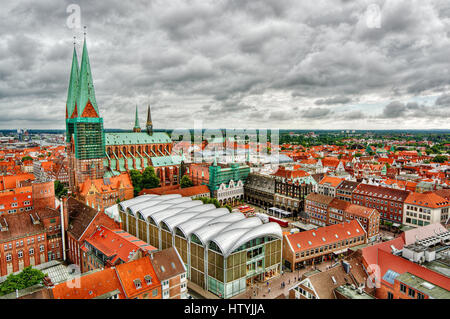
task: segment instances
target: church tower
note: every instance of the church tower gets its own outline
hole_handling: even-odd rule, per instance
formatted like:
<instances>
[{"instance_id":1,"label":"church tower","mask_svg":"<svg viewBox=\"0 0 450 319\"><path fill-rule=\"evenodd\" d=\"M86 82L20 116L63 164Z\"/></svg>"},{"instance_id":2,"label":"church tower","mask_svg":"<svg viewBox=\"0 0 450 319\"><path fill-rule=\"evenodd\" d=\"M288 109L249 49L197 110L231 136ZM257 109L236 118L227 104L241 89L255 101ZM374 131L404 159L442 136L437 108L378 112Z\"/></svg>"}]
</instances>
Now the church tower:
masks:
<instances>
[{"instance_id":1,"label":"church tower","mask_svg":"<svg viewBox=\"0 0 450 319\"><path fill-rule=\"evenodd\" d=\"M146 126L147 131L148 135L153 135L153 128L151 116L150 105L148 105L148 110Z\"/></svg>"},{"instance_id":2,"label":"church tower","mask_svg":"<svg viewBox=\"0 0 450 319\"><path fill-rule=\"evenodd\" d=\"M141 132L141 130L139 122L138 113L138 108L136 104L135 120L135 124L133 130L133 132Z\"/></svg>"},{"instance_id":3,"label":"church tower","mask_svg":"<svg viewBox=\"0 0 450 319\"><path fill-rule=\"evenodd\" d=\"M77 193L77 186L82 183L87 179L95 179L102 178L104 174L104 166L103 161L105 157L105 136L103 128L103 120L100 116L96 100L85 35L83 49L79 73L77 78L78 66L75 48L74 50L66 110L66 123L67 151L69 159L69 182L70 188L73 193Z\"/></svg>"}]
</instances>

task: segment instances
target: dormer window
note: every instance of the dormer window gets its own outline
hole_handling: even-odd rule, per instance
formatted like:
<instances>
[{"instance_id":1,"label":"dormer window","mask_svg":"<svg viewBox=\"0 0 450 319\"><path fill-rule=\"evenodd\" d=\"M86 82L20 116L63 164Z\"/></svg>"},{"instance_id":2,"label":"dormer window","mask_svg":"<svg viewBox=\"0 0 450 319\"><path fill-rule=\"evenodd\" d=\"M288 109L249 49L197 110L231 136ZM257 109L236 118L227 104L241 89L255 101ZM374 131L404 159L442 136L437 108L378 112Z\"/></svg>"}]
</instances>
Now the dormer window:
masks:
<instances>
[{"instance_id":1,"label":"dormer window","mask_svg":"<svg viewBox=\"0 0 450 319\"><path fill-rule=\"evenodd\" d=\"M144 276L145 281L147 285L153 284L152 283L152 277L149 275L145 275L147 276Z\"/></svg>"},{"instance_id":2,"label":"dormer window","mask_svg":"<svg viewBox=\"0 0 450 319\"><path fill-rule=\"evenodd\" d=\"M136 279L133 281L136 288L137 289L143 288L142 287L140 279Z\"/></svg>"}]
</instances>

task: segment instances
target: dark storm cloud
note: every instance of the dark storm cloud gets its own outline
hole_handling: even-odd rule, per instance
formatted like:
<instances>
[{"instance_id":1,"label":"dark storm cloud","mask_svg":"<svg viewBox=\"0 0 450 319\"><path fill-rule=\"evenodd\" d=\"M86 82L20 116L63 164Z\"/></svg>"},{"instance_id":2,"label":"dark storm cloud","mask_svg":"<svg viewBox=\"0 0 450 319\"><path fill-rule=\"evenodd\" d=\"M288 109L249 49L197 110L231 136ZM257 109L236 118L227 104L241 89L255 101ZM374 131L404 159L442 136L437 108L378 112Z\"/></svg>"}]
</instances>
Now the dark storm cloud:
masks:
<instances>
[{"instance_id":1,"label":"dark storm cloud","mask_svg":"<svg viewBox=\"0 0 450 319\"><path fill-rule=\"evenodd\" d=\"M395 101L390 103L385 106L381 115L381 118L396 118L405 116L406 110L407 112L407 107L402 103Z\"/></svg>"},{"instance_id":2,"label":"dark storm cloud","mask_svg":"<svg viewBox=\"0 0 450 319\"><path fill-rule=\"evenodd\" d=\"M352 99L347 97L341 96L337 96L331 98L315 100L317 101L313 102L317 105L326 105L343 104L351 103Z\"/></svg>"},{"instance_id":3,"label":"dark storm cloud","mask_svg":"<svg viewBox=\"0 0 450 319\"><path fill-rule=\"evenodd\" d=\"M435 105L442 106L446 106L450 107L450 94L443 94L436 99L435 104Z\"/></svg>"},{"instance_id":4,"label":"dark storm cloud","mask_svg":"<svg viewBox=\"0 0 450 319\"><path fill-rule=\"evenodd\" d=\"M330 109L322 108L309 108L305 110L301 113L301 115L302 117L308 119L320 119L328 117L332 113Z\"/></svg>"},{"instance_id":5,"label":"dark storm cloud","mask_svg":"<svg viewBox=\"0 0 450 319\"><path fill-rule=\"evenodd\" d=\"M414 102L403 103L396 101L394 101L386 105L383 110L382 113L374 118L387 119L392 119L401 118L405 120L412 119L419 119L428 118L432 119L439 118L446 118L450 117L450 108L438 104L439 97L433 105L429 105L421 104ZM444 97L445 99L445 94L440 98Z\"/></svg>"},{"instance_id":6,"label":"dark storm cloud","mask_svg":"<svg viewBox=\"0 0 450 319\"><path fill-rule=\"evenodd\" d=\"M446 124L450 83L449 71L450 41L450 2L446 0L350 1L337 0L323 1L266 0L262 1L214 0L132 1L82 1L31 0L5 2L0 13L0 107L1 128L20 126L34 128L45 127L64 128L64 111L71 60L73 35L77 35L77 52L81 59L82 28L71 29L67 27L68 5L78 3L81 9L81 26L87 25L88 46L97 99L106 127L128 128L133 125L135 104L139 105L141 121L145 120L146 104L151 103L155 125L160 127L192 126L193 117L212 127L245 126L249 119L293 128L316 118L319 126L329 118L335 125L347 120L375 118L380 120L377 128L390 128L389 118L403 118L408 125L414 126L414 119L439 114L438 120ZM369 4L379 5L381 15L381 28L371 28L367 26L366 13ZM434 106L390 101L410 101L422 95L438 96ZM378 102L378 109L374 111L363 105L368 100ZM344 107L351 102L352 110Z\"/></svg>"}]
</instances>

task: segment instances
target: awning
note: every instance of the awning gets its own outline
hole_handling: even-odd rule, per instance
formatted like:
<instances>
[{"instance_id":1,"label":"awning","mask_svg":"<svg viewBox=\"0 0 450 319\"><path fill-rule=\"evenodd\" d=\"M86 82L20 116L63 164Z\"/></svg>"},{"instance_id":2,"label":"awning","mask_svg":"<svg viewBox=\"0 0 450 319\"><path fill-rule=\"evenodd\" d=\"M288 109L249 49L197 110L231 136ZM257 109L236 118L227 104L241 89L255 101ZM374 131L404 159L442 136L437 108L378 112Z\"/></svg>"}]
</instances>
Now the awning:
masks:
<instances>
[{"instance_id":1,"label":"awning","mask_svg":"<svg viewBox=\"0 0 450 319\"><path fill-rule=\"evenodd\" d=\"M397 223L393 223L393 225L391 226L396 227L400 227L401 225Z\"/></svg>"},{"instance_id":2,"label":"awning","mask_svg":"<svg viewBox=\"0 0 450 319\"><path fill-rule=\"evenodd\" d=\"M347 248L344 249L332 252L337 255L338 255L347 251L349 249Z\"/></svg>"}]
</instances>

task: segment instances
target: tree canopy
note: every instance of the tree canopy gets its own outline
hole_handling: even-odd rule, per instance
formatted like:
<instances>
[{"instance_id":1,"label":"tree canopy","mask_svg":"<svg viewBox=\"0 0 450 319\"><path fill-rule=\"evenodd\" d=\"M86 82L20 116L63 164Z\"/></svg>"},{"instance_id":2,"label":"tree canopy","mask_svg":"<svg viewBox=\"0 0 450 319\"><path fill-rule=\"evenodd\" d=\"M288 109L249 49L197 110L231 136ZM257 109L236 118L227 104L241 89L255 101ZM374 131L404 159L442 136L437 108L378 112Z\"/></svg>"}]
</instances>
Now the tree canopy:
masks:
<instances>
[{"instance_id":1,"label":"tree canopy","mask_svg":"<svg viewBox=\"0 0 450 319\"><path fill-rule=\"evenodd\" d=\"M13 292L17 289L18 290L24 289L40 283L41 283L46 274L37 269L35 269L30 266L23 269L19 274L10 274L4 282L0 284L0 295L5 295Z\"/></svg>"},{"instance_id":2,"label":"tree canopy","mask_svg":"<svg viewBox=\"0 0 450 319\"><path fill-rule=\"evenodd\" d=\"M156 175L155 171L153 167L147 167L142 174L139 170L131 170L129 173L134 189L134 194L136 197L138 193L144 189L148 189L155 188L160 186L160 180Z\"/></svg>"},{"instance_id":3,"label":"tree canopy","mask_svg":"<svg viewBox=\"0 0 450 319\"><path fill-rule=\"evenodd\" d=\"M180 185L181 188L185 188L194 186L194 184L191 180L187 175L185 175L181 178Z\"/></svg>"},{"instance_id":4,"label":"tree canopy","mask_svg":"<svg viewBox=\"0 0 450 319\"><path fill-rule=\"evenodd\" d=\"M57 179L54 183L55 195L57 198L61 198L62 196L66 196L68 191L67 192L67 188L58 180Z\"/></svg>"}]
</instances>

